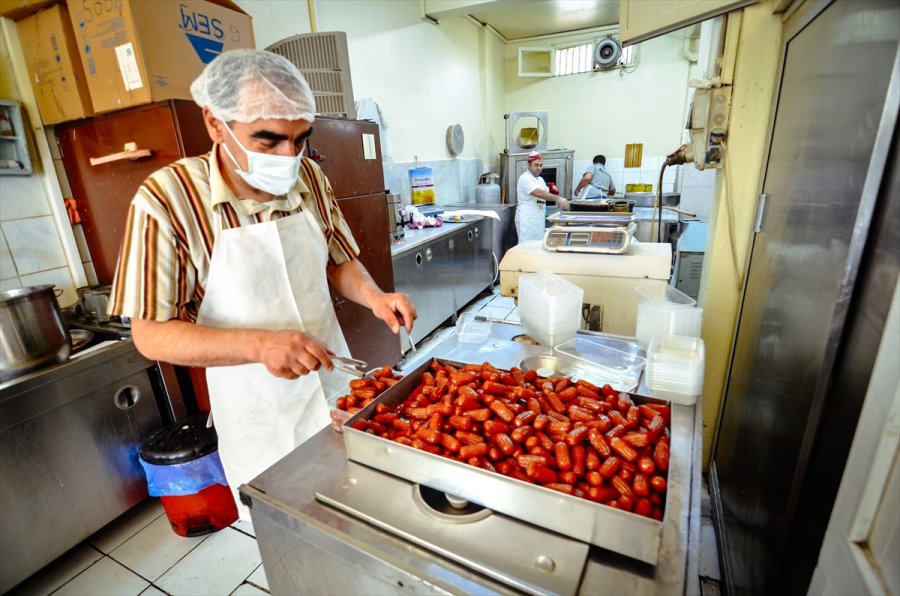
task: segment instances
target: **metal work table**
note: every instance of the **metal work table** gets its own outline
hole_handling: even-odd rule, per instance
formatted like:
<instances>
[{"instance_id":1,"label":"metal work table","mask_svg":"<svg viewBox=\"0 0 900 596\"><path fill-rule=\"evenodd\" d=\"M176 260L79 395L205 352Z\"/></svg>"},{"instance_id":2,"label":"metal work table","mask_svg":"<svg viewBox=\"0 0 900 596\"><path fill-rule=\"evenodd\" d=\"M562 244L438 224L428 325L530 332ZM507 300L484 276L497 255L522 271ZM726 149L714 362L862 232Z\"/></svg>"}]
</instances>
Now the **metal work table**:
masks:
<instances>
[{"instance_id":1,"label":"metal work table","mask_svg":"<svg viewBox=\"0 0 900 596\"><path fill-rule=\"evenodd\" d=\"M445 222L439 227L412 229L405 227L405 234L404 239L391 245L391 256L394 257L404 254L444 236L451 234L457 231L459 227L468 223L485 219L481 216L470 216L462 222Z\"/></svg>"},{"instance_id":2,"label":"metal work table","mask_svg":"<svg viewBox=\"0 0 900 596\"><path fill-rule=\"evenodd\" d=\"M248 484L240 486L242 500L249 503L263 563L272 593L386 594L439 593L511 594L522 593L509 582L502 582L422 546L318 501L314 493L336 486L364 483L377 471L347 460L343 435L327 427ZM654 566L596 547L590 547L577 590L578 594L699 594L698 563L700 517L701 411L700 403L695 406L672 405L673 446L671 456L684 469L683 478L670 478L668 508L661 535L658 563ZM488 361L500 368L516 365L526 356L544 353L546 349L510 340L523 331L517 324L493 323L491 337L483 344L459 344L453 334L429 353L421 353L403 365L409 371L431 357L478 362ZM466 534L466 528L448 523L446 533L488 545L488 549L503 553L516 551L520 542L538 543L548 535L535 530L531 540L518 540L500 532L484 539L485 534ZM395 484L382 490L375 482L370 499L382 510L403 516L420 515L409 496L410 485L398 494ZM521 527L520 523L495 513L490 516ZM648 395L643 385L635 392Z\"/></svg>"}]
</instances>

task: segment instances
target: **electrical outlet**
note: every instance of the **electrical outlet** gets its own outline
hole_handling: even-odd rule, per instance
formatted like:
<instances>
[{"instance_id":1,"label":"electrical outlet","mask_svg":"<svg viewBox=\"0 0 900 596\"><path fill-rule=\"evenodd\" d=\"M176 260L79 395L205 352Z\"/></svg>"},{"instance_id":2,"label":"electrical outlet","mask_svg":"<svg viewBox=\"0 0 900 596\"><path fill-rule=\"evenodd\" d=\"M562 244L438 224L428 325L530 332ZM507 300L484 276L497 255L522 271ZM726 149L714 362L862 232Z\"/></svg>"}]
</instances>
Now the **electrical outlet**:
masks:
<instances>
[{"instance_id":1,"label":"electrical outlet","mask_svg":"<svg viewBox=\"0 0 900 596\"><path fill-rule=\"evenodd\" d=\"M691 111L691 118L689 124L695 166L700 170L721 167L723 158L722 145L727 137L727 129L730 106L731 90L730 85L721 87L695 90Z\"/></svg>"}]
</instances>

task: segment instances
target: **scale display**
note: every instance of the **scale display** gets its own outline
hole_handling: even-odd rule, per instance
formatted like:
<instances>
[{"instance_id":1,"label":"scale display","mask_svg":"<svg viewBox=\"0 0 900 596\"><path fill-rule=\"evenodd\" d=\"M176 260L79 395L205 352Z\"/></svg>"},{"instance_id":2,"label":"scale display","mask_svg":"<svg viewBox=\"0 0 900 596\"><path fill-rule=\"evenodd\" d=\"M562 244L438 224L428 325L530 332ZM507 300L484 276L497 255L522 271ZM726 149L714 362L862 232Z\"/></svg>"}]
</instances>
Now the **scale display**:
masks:
<instances>
[{"instance_id":1,"label":"scale display","mask_svg":"<svg viewBox=\"0 0 900 596\"><path fill-rule=\"evenodd\" d=\"M611 254L621 254L625 252L636 228L636 224L632 223L627 226L610 227L606 226L553 226L546 231L543 244L545 249L553 251L566 252L577 252Z\"/></svg>"}]
</instances>

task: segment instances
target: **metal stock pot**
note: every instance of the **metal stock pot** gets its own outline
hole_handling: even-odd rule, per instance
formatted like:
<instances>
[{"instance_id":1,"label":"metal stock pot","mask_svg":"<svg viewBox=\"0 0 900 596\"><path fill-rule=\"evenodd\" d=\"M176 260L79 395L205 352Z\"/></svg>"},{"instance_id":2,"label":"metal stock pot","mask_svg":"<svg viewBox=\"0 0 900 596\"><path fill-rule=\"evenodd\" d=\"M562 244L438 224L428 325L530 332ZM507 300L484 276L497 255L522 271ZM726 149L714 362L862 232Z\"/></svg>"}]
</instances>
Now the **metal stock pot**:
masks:
<instances>
[{"instance_id":1,"label":"metal stock pot","mask_svg":"<svg viewBox=\"0 0 900 596\"><path fill-rule=\"evenodd\" d=\"M71 340L52 285L41 285L0 292L0 381L4 381L65 360L69 357L71 350Z\"/></svg>"}]
</instances>

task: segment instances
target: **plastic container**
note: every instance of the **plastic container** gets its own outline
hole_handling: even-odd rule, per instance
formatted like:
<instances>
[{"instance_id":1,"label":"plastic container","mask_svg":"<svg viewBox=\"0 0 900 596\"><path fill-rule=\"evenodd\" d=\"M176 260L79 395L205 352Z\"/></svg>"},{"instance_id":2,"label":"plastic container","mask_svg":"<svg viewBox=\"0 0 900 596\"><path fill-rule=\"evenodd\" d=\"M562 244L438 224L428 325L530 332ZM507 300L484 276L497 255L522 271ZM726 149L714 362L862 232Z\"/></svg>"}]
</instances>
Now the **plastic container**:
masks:
<instances>
[{"instance_id":1,"label":"plastic container","mask_svg":"<svg viewBox=\"0 0 900 596\"><path fill-rule=\"evenodd\" d=\"M554 348L560 363L560 371L571 377L588 381L596 385L608 384L618 391L631 391L637 387L645 364L645 359L639 355L640 350L636 343L628 344L624 350L614 348L590 337L579 336Z\"/></svg>"},{"instance_id":2,"label":"plastic container","mask_svg":"<svg viewBox=\"0 0 900 596\"><path fill-rule=\"evenodd\" d=\"M180 536L197 536L211 533L229 526L239 518L233 495L227 484L217 449L217 435L215 429L206 427L207 415L197 415L154 432L143 442L140 454L140 462L146 473L150 495L159 497L173 531Z\"/></svg>"},{"instance_id":3,"label":"plastic container","mask_svg":"<svg viewBox=\"0 0 900 596\"><path fill-rule=\"evenodd\" d=\"M342 425L353 416L353 414L344 410L338 409L336 405L337 399L343 395L346 395L347 392L341 392L340 394L334 395L327 398L326 401L329 407L330 411L331 427L338 432L342 432Z\"/></svg>"},{"instance_id":4,"label":"plastic container","mask_svg":"<svg viewBox=\"0 0 900 596\"><path fill-rule=\"evenodd\" d=\"M696 301L668 284L659 283L635 288L639 298L636 325L636 335L642 347L646 349L655 335L678 335L700 337L703 310L696 307Z\"/></svg>"},{"instance_id":5,"label":"plastic container","mask_svg":"<svg viewBox=\"0 0 900 596\"><path fill-rule=\"evenodd\" d=\"M519 276L518 295L518 307L521 321L526 334L550 349L574 338L580 326L584 290L548 271Z\"/></svg>"},{"instance_id":6,"label":"plastic container","mask_svg":"<svg viewBox=\"0 0 900 596\"><path fill-rule=\"evenodd\" d=\"M457 323L457 329L456 333L458 342L466 344L480 344L485 342L490 336L492 326L492 322L490 318L485 319L478 317L475 313L470 313L461 316Z\"/></svg>"},{"instance_id":7,"label":"plastic container","mask_svg":"<svg viewBox=\"0 0 900 596\"><path fill-rule=\"evenodd\" d=\"M647 353L645 380L647 387L653 391L655 396L662 397L678 403L690 405L695 403L697 398L702 392L705 362L705 349L703 340L699 338L674 335L657 335L651 340Z\"/></svg>"}]
</instances>

